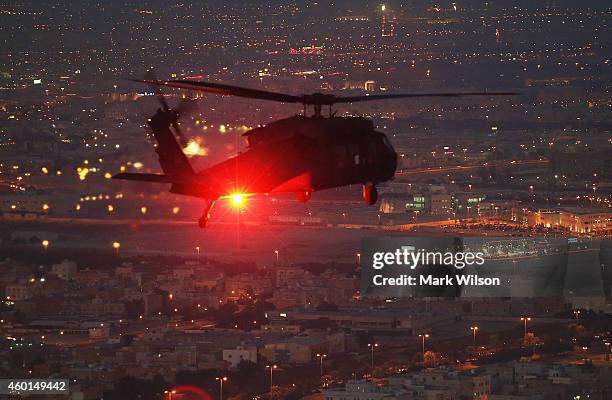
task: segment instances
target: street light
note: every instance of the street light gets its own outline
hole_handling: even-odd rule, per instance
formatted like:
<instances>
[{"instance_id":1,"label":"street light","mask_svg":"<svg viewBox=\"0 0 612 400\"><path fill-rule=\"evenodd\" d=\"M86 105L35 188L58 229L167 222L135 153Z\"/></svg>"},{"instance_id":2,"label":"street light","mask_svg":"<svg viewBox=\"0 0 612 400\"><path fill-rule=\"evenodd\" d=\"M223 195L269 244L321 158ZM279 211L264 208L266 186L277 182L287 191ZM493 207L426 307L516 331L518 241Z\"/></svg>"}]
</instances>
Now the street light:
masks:
<instances>
[{"instance_id":1,"label":"street light","mask_svg":"<svg viewBox=\"0 0 612 400\"><path fill-rule=\"evenodd\" d=\"M197 255L197 264L199 267L200 263L200 246L196 246L195 248Z\"/></svg>"},{"instance_id":2,"label":"street light","mask_svg":"<svg viewBox=\"0 0 612 400\"><path fill-rule=\"evenodd\" d=\"M323 370L323 359L327 357L327 355L323 353L318 353L317 352L316 357L318 357L320 361L320 376L322 380Z\"/></svg>"},{"instance_id":3,"label":"street light","mask_svg":"<svg viewBox=\"0 0 612 400\"><path fill-rule=\"evenodd\" d=\"M219 399L222 400L223 400L223 383L227 381L229 379L225 376L223 377L218 377L214 378L220 383L220 390Z\"/></svg>"},{"instance_id":4,"label":"street light","mask_svg":"<svg viewBox=\"0 0 612 400\"><path fill-rule=\"evenodd\" d=\"M272 393L273 383L273 371L278 368L278 366L274 364L275 365L266 365L266 368L270 369L270 393Z\"/></svg>"},{"instance_id":5,"label":"street light","mask_svg":"<svg viewBox=\"0 0 612 400\"><path fill-rule=\"evenodd\" d=\"M113 249L115 249L115 250L118 256L119 253L119 250L121 245L120 242L116 241L115 240L112 244Z\"/></svg>"},{"instance_id":6,"label":"street light","mask_svg":"<svg viewBox=\"0 0 612 400\"><path fill-rule=\"evenodd\" d=\"M527 334L527 322L532 320L532 318L530 317L521 317L521 321L525 322L524 323L524 336L528 335Z\"/></svg>"},{"instance_id":7,"label":"street light","mask_svg":"<svg viewBox=\"0 0 612 400\"><path fill-rule=\"evenodd\" d=\"M358 253L356 254L358 263L358 267L360 267L361 261L361 255L362 254Z\"/></svg>"},{"instance_id":8,"label":"street light","mask_svg":"<svg viewBox=\"0 0 612 400\"><path fill-rule=\"evenodd\" d=\"M470 329L471 330L473 331L473 346L477 345L476 344L476 334L479 328L478 326L471 326Z\"/></svg>"},{"instance_id":9,"label":"street light","mask_svg":"<svg viewBox=\"0 0 612 400\"><path fill-rule=\"evenodd\" d=\"M50 243L49 240L45 240L47 239L43 240L42 241L41 243L44 249L44 250L48 250L47 249Z\"/></svg>"},{"instance_id":10,"label":"street light","mask_svg":"<svg viewBox=\"0 0 612 400\"><path fill-rule=\"evenodd\" d=\"M371 349L371 364L372 370L374 367L374 349L380 345L377 343L368 343L368 347L372 348Z\"/></svg>"},{"instance_id":11,"label":"street light","mask_svg":"<svg viewBox=\"0 0 612 400\"><path fill-rule=\"evenodd\" d=\"M426 338L428 338L431 336L428 334L421 334L417 335L421 338L422 338L422 351L423 357L424 359L425 349L425 342Z\"/></svg>"},{"instance_id":12,"label":"street light","mask_svg":"<svg viewBox=\"0 0 612 400\"><path fill-rule=\"evenodd\" d=\"M274 250L274 252L276 259L276 264L280 263L279 262L279 252L278 250Z\"/></svg>"}]
</instances>

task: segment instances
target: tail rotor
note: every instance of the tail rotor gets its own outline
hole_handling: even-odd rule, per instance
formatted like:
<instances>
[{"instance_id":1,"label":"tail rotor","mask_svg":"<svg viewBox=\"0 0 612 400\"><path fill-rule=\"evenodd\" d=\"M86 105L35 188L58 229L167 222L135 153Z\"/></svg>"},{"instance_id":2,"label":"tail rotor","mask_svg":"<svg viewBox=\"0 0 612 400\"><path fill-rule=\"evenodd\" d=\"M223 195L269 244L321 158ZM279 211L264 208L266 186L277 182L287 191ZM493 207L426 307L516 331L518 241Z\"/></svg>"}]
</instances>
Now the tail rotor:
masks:
<instances>
[{"instance_id":1,"label":"tail rotor","mask_svg":"<svg viewBox=\"0 0 612 400\"><path fill-rule=\"evenodd\" d=\"M161 90L161 87L155 82L159 82L155 73L154 70L148 70L144 75L144 80L150 82L148 86L156 96L162 107L162 110L172 116L171 124L173 128L176 138L183 149L187 146L188 142L180 127L178 119L182 112L188 110L187 101L182 101L176 110L171 109L168 104Z\"/></svg>"}]
</instances>

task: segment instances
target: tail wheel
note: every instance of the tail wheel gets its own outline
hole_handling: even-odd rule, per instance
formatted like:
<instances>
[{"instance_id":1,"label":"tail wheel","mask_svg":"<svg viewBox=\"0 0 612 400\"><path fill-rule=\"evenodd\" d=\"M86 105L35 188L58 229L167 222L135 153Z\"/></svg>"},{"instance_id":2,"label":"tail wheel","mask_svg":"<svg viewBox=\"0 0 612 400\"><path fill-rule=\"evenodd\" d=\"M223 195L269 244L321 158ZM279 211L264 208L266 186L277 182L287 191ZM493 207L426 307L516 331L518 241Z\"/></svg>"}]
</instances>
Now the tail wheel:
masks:
<instances>
[{"instance_id":1,"label":"tail wheel","mask_svg":"<svg viewBox=\"0 0 612 400\"><path fill-rule=\"evenodd\" d=\"M377 202L378 198L378 194L376 186L373 184L364 184L363 186L362 193L364 202L368 205L373 205Z\"/></svg>"},{"instance_id":2,"label":"tail wheel","mask_svg":"<svg viewBox=\"0 0 612 400\"><path fill-rule=\"evenodd\" d=\"M204 229L206 226L208 221L208 217L207 215L203 215L203 216L199 218L198 222L198 226L202 229Z\"/></svg>"},{"instance_id":3,"label":"tail wheel","mask_svg":"<svg viewBox=\"0 0 612 400\"><path fill-rule=\"evenodd\" d=\"M304 203L311 199L312 192L311 191L298 191L300 192L296 192L296 197L298 201Z\"/></svg>"}]
</instances>

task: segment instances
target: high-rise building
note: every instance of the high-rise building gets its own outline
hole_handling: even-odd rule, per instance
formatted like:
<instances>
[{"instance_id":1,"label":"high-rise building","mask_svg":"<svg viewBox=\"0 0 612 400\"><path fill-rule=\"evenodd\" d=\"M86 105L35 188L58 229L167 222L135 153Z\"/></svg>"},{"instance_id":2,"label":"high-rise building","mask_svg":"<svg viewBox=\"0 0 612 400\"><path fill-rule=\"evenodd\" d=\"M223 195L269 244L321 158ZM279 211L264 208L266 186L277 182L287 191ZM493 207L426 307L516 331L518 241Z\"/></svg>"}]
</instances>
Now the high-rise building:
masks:
<instances>
[{"instance_id":1,"label":"high-rise building","mask_svg":"<svg viewBox=\"0 0 612 400\"><path fill-rule=\"evenodd\" d=\"M382 15L381 26L381 37L391 37L395 36L395 29L397 20L395 15L387 16L388 11L385 5L382 5L381 8Z\"/></svg>"}]
</instances>

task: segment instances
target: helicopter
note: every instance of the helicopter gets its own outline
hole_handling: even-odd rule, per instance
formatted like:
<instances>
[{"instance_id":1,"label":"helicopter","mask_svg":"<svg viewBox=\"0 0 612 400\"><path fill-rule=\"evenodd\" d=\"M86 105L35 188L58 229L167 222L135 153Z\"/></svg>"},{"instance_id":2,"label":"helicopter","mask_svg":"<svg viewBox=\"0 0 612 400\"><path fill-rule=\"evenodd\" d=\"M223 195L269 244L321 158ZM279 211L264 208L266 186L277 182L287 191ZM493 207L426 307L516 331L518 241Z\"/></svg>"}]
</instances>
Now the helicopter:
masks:
<instances>
[{"instance_id":1,"label":"helicopter","mask_svg":"<svg viewBox=\"0 0 612 400\"><path fill-rule=\"evenodd\" d=\"M162 81L146 76L132 81L146 84L155 90L162 107L147 121L157 142L156 150L163 174L141 173L120 173L112 177L118 179L171 184L169 192L200 198L205 201L203 213L197 222L202 229L206 226L215 202L220 199L230 199L235 204L240 204L248 196L278 193L295 193L298 202L307 202L315 191L357 184L362 184L362 200L368 205L374 205L378 199L377 185L393 178L397 168L397 153L384 133L376 131L372 120L357 116L336 116L332 109L334 104L405 98L482 96L514 95L508 92L423 93L409 93L342 96L325 93L294 95L203 81L183 80ZM178 121L181 113L170 108L160 90L161 86L261 100L303 104L303 114L281 119L242 133L249 145L246 151L198 172L194 171L182 149L186 142ZM324 116L322 110L324 106L329 108L328 116ZM309 116L306 111L310 105L313 111Z\"/></svg>"}]
</instances>

